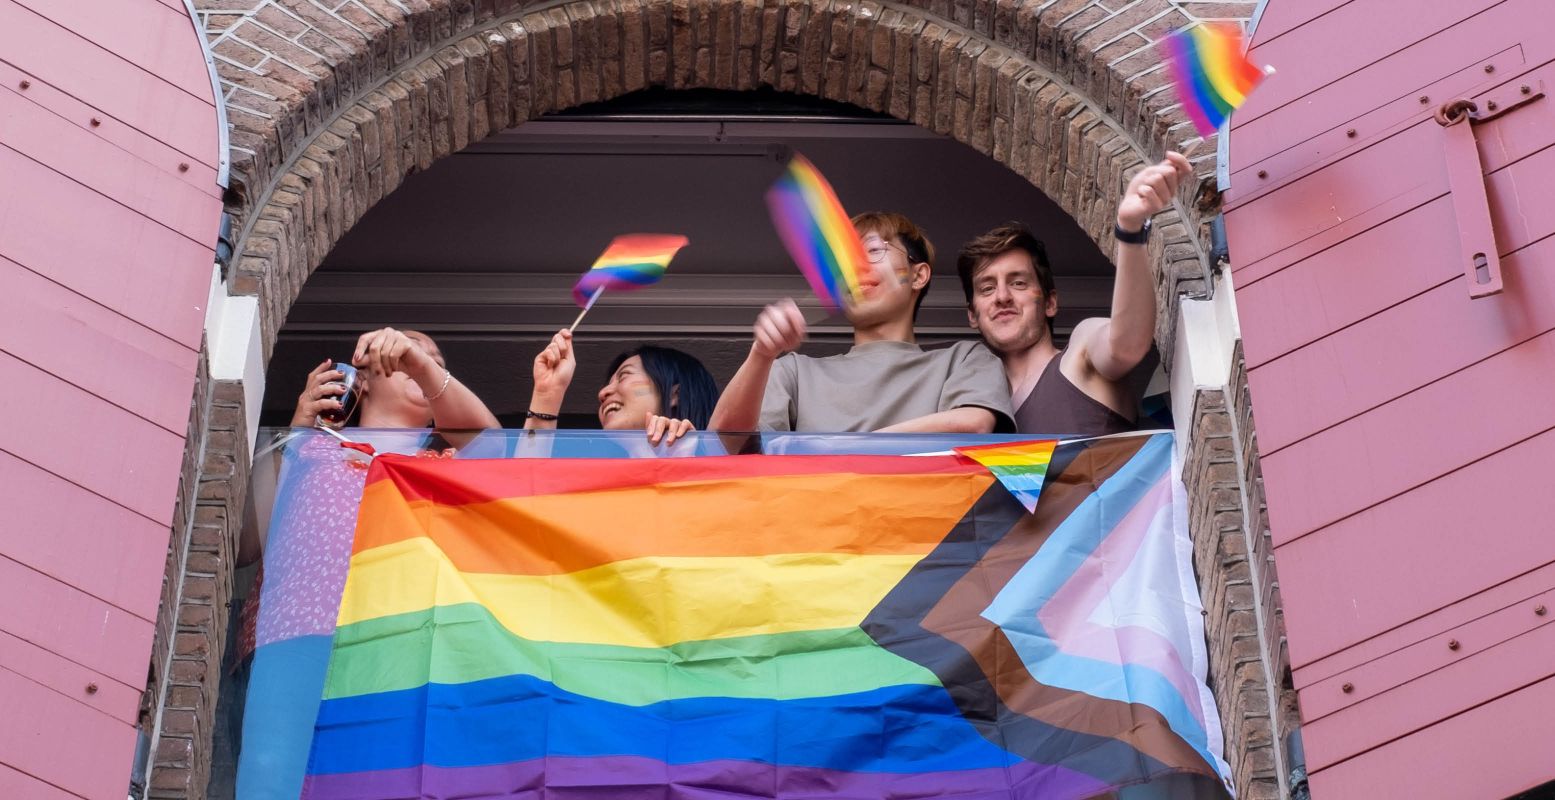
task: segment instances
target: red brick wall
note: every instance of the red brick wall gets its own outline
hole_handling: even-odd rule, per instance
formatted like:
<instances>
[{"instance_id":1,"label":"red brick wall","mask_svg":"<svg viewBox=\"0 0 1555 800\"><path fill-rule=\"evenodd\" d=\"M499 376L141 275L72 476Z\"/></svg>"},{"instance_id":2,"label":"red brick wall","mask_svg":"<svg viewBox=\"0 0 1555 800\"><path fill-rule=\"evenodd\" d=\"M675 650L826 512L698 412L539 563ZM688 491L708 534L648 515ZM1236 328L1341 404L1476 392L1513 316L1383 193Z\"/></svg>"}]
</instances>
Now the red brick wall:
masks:
<instances>
[{"instance_id":1,"label":"red brick wall","mask_svg":"<svg viewBox=\"0 0 1555 800\"><path fill-rule=\"evenodd\" d=\"M507 0L402 3L395 0L347 0L324 9L309 0L208 0L200 5L218 54L232 129L235 188L244 197L234 292L260 294L266 349L300 285L347 228L409 174L491 133L545 113L650 86L740 89L766 86L855 104L920 124L987 153L1051 195L1109 253L1111 206L1129 171L1196 136L1166 86L1154 40L1169 29L1206 14L1246 18L1254 3L1134 2L1114 13L1100 2L1057 0L1010 9L987 2L900 3L779 0L589 0L533 11ZM1174 230L1172 261L1187 269L1169 272L1163 298L1182 280L1203 281L1206 271L1197 233L1203 218L1195 203L1205 186L1194 183L1156 225ZM1197 153L1205 178L1212 168L1212 145ZM1175 315L1162 314L1164 340Z\"/></svg>"},{"instance_id":2,"label":"red brick wall","mask_svg":"<svg viewBox=\"0 0 1555 800\"><path fill-rule=\"evenodd\" d=\"M1225 733L1225 756L1235 775L1238 797L1250 800L1281 798L1292 765L1282 763L1285 736L1299 725L1294 692L1288 685L1289 665L1272 552L1245 369L1238 345L1229 386L1199 391L1195 400L1183 476L1190 503L1190 531L1195 544L1195 569L1199 578L1209 645L1210 679Z\"/></svg>"},{"instance_id":3,"label":"red brick wall","mask_svg":"<svg viewBox=\"0 0 1555 800\"><path fill-rule=\"evenodd\" d=\"M203 797L209 777L211 744L217 697L228 631L228 605L233 594L233 566L250 461L242 385L233 381L209 381L202 356L201 381L191 412L190 440L180 492L151 668L149 696L157 701L147 712L147 725L159 725L152 758L148 798Z\"/></svg>"}]
</instances>

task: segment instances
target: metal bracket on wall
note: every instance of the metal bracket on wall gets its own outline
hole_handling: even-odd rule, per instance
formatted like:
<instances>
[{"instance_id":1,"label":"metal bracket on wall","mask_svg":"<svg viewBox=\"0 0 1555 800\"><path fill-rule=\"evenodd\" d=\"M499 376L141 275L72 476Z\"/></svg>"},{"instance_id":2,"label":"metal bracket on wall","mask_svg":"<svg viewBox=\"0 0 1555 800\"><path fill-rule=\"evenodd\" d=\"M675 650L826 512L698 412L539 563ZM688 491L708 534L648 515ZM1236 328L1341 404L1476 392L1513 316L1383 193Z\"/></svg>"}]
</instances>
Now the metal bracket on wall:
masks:
<instances>
[{"instance_id":1,"label":"metal bracket on wall","mask_svg":"<svg viewBox=\"0 0 1555 800\"><path fill-rule=\"evenodd\" d=\"M1474 125L1495 118L1544 95L1542 81L1504 86L1477 102L1462 98L1445 103L1435 112L1435 119L1444 130L1444 148L1450 191L1459 233L1460 252L1472 299L1500 294L1504 288L1501 268L1482 165L1474 132Z\"/></svg>"}]
</instances>

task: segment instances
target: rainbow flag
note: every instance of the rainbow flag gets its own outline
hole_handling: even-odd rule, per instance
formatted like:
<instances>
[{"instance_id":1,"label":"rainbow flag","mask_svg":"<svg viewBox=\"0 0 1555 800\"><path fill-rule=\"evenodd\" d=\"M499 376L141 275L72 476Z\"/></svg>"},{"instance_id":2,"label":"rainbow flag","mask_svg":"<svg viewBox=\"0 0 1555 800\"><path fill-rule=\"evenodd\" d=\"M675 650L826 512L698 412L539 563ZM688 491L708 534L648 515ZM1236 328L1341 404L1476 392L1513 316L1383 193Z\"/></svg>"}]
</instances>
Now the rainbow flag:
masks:
<instances>
[{"instance_id":1,"label":"rainbow flag","mask_svg":"<svg viewBox=\"0 0 1555 800\"><path fill-rule=\"evenodd\" d=\"M987 468L1011 494L1025 506L1028 512L1034 512L1058 440L1038 440L1029 442L977 446L954 448L956 452L973 460Z\"/></svg>"},{"instance_id":2,"label":"rainbow flag","mask_svg":"<svg viewBox=\"0 0 1555 800\"><path fill-rule=\"evenodd\" d=\"M1241 105L1252 90L1266 74L1246 58L1241 27L1233 22L1204 22L1187 29L1171 33L1163 42L1163 50L1170 67L1178 95L1188 115L1201 136L1209 137L1222 126L1232 111Z\"/></svg>"},{"instance_id":3,"label":"rainbow flag","mask_svg":"<svg viewBox=\"0 0 1555 800\"><path fill-rule=\"evenodd\" d=\"M1203 680L1202 622L1171 485L1171 436L1092 440L1056 449L1038 512L1030 515L985 469L956 456L752 456L652 460L444 460L378 456L367 477L303 788L312 800L422 797L715 798L1088 798L1128 785L1141 796L1227 797L1216 712Z\"/></svg>"},{"instance_id":4,"label":"rainbow flag","mask_svg":"<svg viewBox=\"0 0 1555 800\"><path fill-rule=\"evenodd\" d=\"M619 290L637 289L658 281L679 249L689 244L685 236L654 234L628 234L615 237L589 270L580 277L573 290L575 302L581 307L589 307L596 292L604 289Z\"/></svg>"},{"instance_id":5,"label":"rainbow flag","mask_svg":"<svg viewBox=\"0 0 1555 800\"><path fill-rule=\"evenodd\" d=\"M787 250L822 303L833 310L859 298L859 276L870 269L858 234L829 184L815 166L801 155L795 154L784 172L766 193L766 200L772 221Z\"/></svg>"}]
</instances>

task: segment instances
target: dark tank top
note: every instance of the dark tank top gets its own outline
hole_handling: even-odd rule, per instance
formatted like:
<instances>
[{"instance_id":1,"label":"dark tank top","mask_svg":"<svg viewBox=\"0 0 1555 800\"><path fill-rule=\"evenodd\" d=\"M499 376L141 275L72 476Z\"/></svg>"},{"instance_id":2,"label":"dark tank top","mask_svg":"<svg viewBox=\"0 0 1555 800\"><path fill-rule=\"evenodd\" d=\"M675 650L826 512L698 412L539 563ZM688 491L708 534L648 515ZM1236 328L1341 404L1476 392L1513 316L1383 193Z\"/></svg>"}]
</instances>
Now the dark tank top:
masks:
<instances>
[{"instance_id":1,"label":"dark tank top","mask_svg":"<svg viewBox=\"0 0 1555 800\"><path fill-rule=\"evenodd\" d=\"M1104 404L1086 394L1069 380L1059 369L1064 351L1060 351L1046 366L1029 395L1014 414L1017 430L1022 433L1089 436L1097 436L1134 431L1137 425Z\"/></svg>"}]
</instances>

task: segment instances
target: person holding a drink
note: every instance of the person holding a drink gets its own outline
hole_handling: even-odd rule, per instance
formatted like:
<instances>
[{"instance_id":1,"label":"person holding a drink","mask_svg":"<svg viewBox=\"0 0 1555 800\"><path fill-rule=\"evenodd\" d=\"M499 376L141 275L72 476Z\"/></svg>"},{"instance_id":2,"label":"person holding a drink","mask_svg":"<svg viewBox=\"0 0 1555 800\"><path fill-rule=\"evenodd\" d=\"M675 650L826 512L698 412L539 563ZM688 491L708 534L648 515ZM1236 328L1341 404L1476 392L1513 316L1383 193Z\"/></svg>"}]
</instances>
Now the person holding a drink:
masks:
<instances>
[{"instance_id":1,"label":"person holding a drink","mask_svg":"<svg viewBox=\"0 0 1555 800\"><path fill-rule=\"evenodd\" d=\"M309 375L291 421L292 427L312 427L316 423L339 429L359 409L356 426L367 428L423 428L435 425L447 429L481 429L501 427L483 401L451 374L435 341L420 331L403 331L388 327L361 335L349 364L324 360Z\"/></svg>"}]
</instances>

